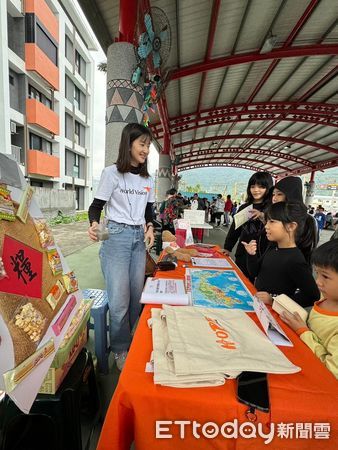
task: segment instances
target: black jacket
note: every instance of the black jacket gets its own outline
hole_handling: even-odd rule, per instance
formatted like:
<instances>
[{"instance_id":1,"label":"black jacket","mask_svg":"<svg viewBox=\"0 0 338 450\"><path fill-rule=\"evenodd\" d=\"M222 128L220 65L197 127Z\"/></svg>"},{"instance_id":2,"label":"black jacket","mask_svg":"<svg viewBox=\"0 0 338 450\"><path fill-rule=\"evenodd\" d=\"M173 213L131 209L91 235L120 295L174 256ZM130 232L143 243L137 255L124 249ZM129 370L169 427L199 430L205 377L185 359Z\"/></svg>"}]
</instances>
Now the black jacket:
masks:
<instances>
[{"instance_id":1,"label":"black jacket","mask_svg":"<svg viewBox=\"0 0 338 450\"><path fill-rule=\"evenodd\" d=\"M260 219L251 219L241 226L235 230L235 222L233 221L231 225L224 244L224 249L225 249L231 252L237 241L239 241L235 255L237 258L247 254L247 253L244 247L241 243L243 241L248 243L253 239L257 241L257 254L260 258L264 253L269 243L267 239L264 225ZM264 210L266 205L261 203L262 204L254 204L252 208L262 211ZM250 204L246 203L239 207L238 212L242 210Z\"/></svg>"}]
</instances>

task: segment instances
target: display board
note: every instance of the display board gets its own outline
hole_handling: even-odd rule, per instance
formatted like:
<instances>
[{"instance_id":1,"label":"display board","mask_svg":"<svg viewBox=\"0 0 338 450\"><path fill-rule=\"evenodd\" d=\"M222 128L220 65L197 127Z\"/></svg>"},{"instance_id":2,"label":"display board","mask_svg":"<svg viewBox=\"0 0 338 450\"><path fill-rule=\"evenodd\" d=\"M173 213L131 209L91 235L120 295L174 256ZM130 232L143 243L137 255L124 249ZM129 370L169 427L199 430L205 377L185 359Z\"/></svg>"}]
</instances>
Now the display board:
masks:
<instances>
[{"instance_id":1,"label":"display board","mask_svg":"<svg viewBox=\"0 0 338 450\"><path fill-rule=\"evenodd\" d=\"M32 404L82 298L81 292L78 288L75 274L71 272L54 240L52 233L43 215L34 198L33 189L13 174L13 161L9 159L12 185L6 184L6 158L1 158L0 165L0 316L0 390L5 390L22 411L28 412Z\"/></svg>"}]
</instances>

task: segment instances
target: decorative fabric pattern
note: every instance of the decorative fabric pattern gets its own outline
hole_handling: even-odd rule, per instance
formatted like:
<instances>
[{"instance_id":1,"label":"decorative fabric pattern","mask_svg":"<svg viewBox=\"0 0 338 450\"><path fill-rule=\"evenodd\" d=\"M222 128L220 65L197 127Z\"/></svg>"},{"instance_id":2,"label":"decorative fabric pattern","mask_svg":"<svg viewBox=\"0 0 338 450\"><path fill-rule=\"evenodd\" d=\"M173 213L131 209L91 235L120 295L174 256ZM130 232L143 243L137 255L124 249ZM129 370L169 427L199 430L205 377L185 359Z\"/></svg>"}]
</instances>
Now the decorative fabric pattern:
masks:
<instances>
[{"instance_id":1,"label":"decorative fabric pattern","mask_svg":"<svg viewBox=\"0 0 338 450\"><path fill-rule=\"evenodd\" d=\"M144 101L143 96L143 89L139 86L135 86L128 80L112 80L107 83L107 100L106 123L120 122L131 123L142 123L143 119L143 105Z\"/></svg>"}]
</instances>

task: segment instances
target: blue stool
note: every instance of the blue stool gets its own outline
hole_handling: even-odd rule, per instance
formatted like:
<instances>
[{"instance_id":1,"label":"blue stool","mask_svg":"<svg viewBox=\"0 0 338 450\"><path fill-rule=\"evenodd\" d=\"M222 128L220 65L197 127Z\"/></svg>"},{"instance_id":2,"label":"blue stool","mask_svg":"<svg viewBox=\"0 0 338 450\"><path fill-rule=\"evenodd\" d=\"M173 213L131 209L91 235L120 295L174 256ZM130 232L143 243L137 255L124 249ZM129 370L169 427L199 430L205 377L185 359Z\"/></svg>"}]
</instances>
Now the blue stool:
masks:
<instances>
[{"instance_id":1,"label":"blue stool","mask_svg":"<svg viewBox=\"0 0 338 450\"><path fill-rule=\"evenodd\" d=\"M88 328L94 330L95 349L98 365L98 370L100 373L107 374L109 370L108 365L108 361L110 350L108 343L107 334L109 330L109 325L107 325L108 299L107 293L105 290L95 289L87 289L82 291L85 298L94 300L90 313L94 323L88 322Z\"/></svg>"}]
</instances>

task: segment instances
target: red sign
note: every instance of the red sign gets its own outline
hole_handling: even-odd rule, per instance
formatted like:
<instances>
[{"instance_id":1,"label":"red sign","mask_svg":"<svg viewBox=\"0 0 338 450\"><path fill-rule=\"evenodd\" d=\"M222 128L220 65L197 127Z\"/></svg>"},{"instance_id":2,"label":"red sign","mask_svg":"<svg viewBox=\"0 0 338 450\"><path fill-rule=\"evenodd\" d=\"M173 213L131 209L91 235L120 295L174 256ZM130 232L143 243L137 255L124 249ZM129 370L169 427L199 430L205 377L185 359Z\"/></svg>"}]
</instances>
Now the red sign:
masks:
<instances>
[{"instance_id":1,"label":"red sign","mask_svg":"<svg viewBox=\"0 0 338 450\"><path fill-rule=\"evenodd\" d=\"M42 292L42 261L43 254L39 251L32 248L6 235L4 238L3 251L2 257L5 269L9 278L0 279L0 291L8 293L37 298L41 298Z\"/></svg>"}]
</instances>

